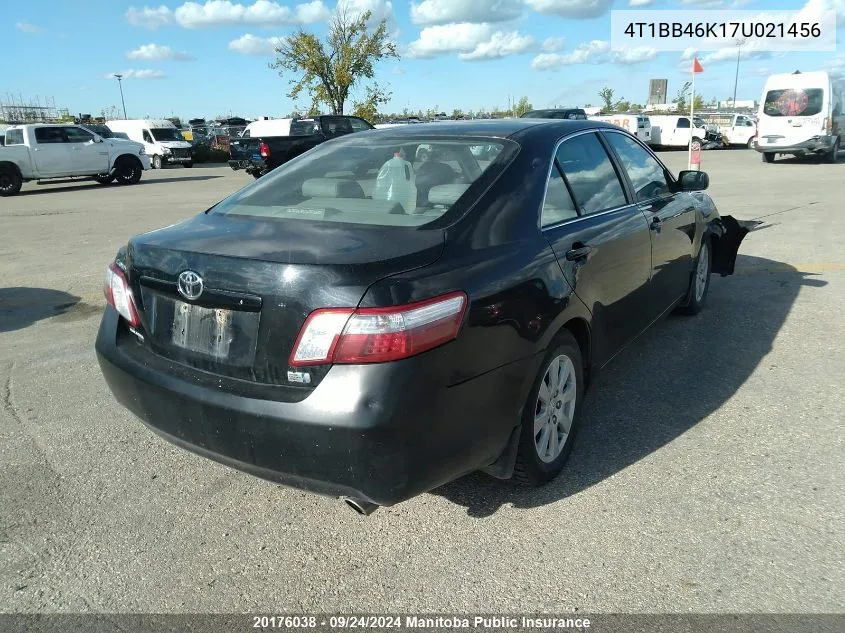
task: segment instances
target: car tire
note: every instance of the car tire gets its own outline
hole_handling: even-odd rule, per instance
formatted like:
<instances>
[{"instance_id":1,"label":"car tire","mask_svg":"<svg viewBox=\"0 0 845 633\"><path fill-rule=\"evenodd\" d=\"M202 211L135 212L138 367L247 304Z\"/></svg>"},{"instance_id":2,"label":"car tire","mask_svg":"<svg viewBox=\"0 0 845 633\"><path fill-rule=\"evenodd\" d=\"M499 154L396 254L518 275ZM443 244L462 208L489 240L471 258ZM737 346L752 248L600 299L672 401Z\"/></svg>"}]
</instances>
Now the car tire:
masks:
<instances>
[{"instance_id":1,"label":"car tire","mask_svg":"<svg viewBox=\"0 0 845 633\"><path fill-rule=\"evenodd\" d=\"M762 158L762 162L767 163L771 163L775 162L775 153L769 152L764 152L761 154Z\"/></svg>"},{"instance_id":2,"label":"car tire","mask_svg":"<svg viewBox=\"0 0 845 633\"><path fill-rule=\"evenodd\" d=\"M119 183L123 185L131 185L136 184L140 181L143 168L139 160L131 156L127 156L119 159L116 166L116 178Z\"/></svg>"},{"instance_id":3,"label":"car tire","mask_svg":"<svg viewBox=\"0 0 845 633\"><path fill-rule=\"evenodd\" d=\"M192 168L193 166L193 162L189 162L191 161L183 163L183 166L186 168Z\"/></svg>"},{"instance_id":4,"label":"car tire","mask_svg":"<svg viewBox=\"0 0 845 633\"><path fill-rule=\"evenodd\" d=\"M565 330L555 339L545 356L524 407L513 480L522 485L535 487L547 483L559 475L570 454L578 426L585 387L582 355L578 343L569 331Z\"/></svg>"},{"instance_id":5,"label":"car tire","mask_svg":"<svg viewBox=\"0 0 845 633\"><path fill-rule=\"evenodd\" d=\"M263 174L264 173L260 172L252 171L254 172L250 172L250 173L254 179L259 179Z\"/></svg>"},{"instance_id":6,"label":"car tire","mask_svg":"<svg viewBox=\"0 0 845 633\"><path fill-rule=\"evenodd\" d=\"M755 149L756 141L755 137L750 137L747 143L747 148L750 149Z\"/></svg>"},{"instance_id":7,"label":"car tire","mask_svg":"<svg viewBox=\"0 0 845 633\"><path fill-rule=\"evenodd\" d=\"M111 174L100 174L93 177L94 180L100 184L107 185L111 183L115 180L116 176Z\"/></svg>"},{"instance_id":8,"label":"car tire","mask_svg":"<svg viewBox=\"0 0 845 633\"><path fill-rule=\"evenodd\" d=\"M0 196L5 197L16 195L21 190L22 184L22 179L20 174L14 169L4 169L0 171Z\"/></svg>"},{"instance_id":9,"label":"car tire","mask_svg":"<svg viewBox=\"0 0 845 633\"><path fill-rule=\"evenodd\" d=\"M830 151L826 156L827 163L832 163L834 164L838 162L838 158L840 147L840 141L838 137L834 140L834 144Z\"/></svg>"},{"instance_id":10,"label":"car tire","mask_svg":"<svg viewBox=\"0 0 845 633\"><path fill-rule=\"evenodd\" d=\"M702 241L698 256L695 261L695 265L691 274L686 300L683 304L676 309L676 313L686 315L694 315L701 311L706 301L709 289L712 266L712 247L710 239L705 237Z\"/></svg>"},{"instance_id":11,"label":"car tire","mask_svg":"<svg viewBox=\"0 0 845 633\"><path fill-rule=\"evenodd\" d=\"M161 169L163 165L162 157L159 155L154 155L151 161L151 165L152 169Z\"/></svg>"}]
</instances>

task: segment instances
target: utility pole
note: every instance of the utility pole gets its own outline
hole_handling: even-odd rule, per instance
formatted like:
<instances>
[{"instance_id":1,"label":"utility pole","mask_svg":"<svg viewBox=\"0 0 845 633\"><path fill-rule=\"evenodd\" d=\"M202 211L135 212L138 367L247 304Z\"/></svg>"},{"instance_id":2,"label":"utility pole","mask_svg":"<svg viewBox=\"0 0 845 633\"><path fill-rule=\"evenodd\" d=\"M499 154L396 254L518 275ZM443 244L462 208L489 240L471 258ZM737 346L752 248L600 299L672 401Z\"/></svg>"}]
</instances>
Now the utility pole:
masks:
<instances>
[{"instance_id":1,"label":"utility pole","mask_svg":"<svg viewBox=\"0 0 845 633\"><path fill-rule=\"evenodd\" d=\"M741 47L744 42L745 41L741 39L736 40L738 48L737 57L736 71L735 78L735 83L733 95L733 99L732 103L733 111L736 112L736 100L738 80L739 67L740 63Z\"/></svg>"},{"instance_id":2,"label":"utility pole","mask_svg":"<svg viewBox=\"0 0 845 633\"><path fill-rule=\"evenodd\" d=\"M115 78L117 78L119 85L124 116L124 119L127 119L126 109L125 104L124 97L122 89L122 82L123 74L114 74Z\"/></svg>"}]
</instances>

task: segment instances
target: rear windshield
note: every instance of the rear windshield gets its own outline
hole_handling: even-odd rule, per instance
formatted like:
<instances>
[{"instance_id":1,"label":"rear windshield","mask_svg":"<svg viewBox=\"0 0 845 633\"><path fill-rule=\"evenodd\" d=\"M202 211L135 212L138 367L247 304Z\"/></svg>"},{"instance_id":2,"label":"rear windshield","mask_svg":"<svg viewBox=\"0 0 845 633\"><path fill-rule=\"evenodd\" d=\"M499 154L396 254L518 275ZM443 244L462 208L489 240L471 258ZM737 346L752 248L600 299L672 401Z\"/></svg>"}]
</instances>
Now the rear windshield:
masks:
<instances>
[{"instance_id":1,"label":"rear windshield","mask_svg":"<svg viewBox=\"0 0 845 633\"><path fill-rule=\"evenodd\" d=\"M812 89L787 89L771 90L767 92L764 104L764 114L773 117L780 117L813 116L818 114L822 111L824 93L822 89L810 88Z\"/></svg>"},{"instance_id":2,"label":"rear windshield","mask_svg":"<svg viewBox=\"0 0 845 633\"><path fill-rule=\"evenodd\" d=\"M523 114L521 118L534 118L557 119L583 120L587 118L584 111L579 109L569 110L553 110L543 110L531 111Z\"/></svg>"},{"instance_id":3,"label":"rear windshield","mask_svg":"<svg viewBox=\"0 0 845 633\"><path fill-rule=\"evenodd\" d=\"M505 147L516 146L513 142L500 139L469 139L429 138L421 137L382 137L336 141L321 145L268 174L216 206L211 213L295 220L339 222L383 226L421 226L442 217L491 166L503 158Z\"/></svg>"},{"instance_id":4,"label":"rear windshield","mask_svg":"<svg viewBox=\"0 0 845 633\"><path fill-rule=\"evenodd\" d=\"M172 128L152 128L151 132L155 140L160 142L163 141L183 141L184 138L178 129Z\"/></svg>"}]
</instances>

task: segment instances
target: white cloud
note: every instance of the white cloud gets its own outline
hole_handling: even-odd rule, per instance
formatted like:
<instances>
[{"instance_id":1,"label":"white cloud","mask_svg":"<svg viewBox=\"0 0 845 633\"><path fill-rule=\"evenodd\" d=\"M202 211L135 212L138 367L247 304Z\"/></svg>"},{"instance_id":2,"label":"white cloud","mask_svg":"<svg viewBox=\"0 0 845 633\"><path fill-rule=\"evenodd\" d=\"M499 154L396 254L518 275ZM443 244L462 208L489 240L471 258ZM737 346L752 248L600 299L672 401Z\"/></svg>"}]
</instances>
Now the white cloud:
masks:
<instances>
[{"instance_id":1,"label":"white cloud","mask_svg":"<svg viewBox=\"0 0 845 633\"><path fill-rule=\"evenodd\" d=\"M450 53L461 52L468 53L474 50L480 44L490 39L493 34L492 27L488 24L457 23L425 27L420 33L419 38L408 46L407 54L411 57L420 58L431 58Z\"/></svg>"},{"instance_id":2,"label":"white cloud","mask_svg":"<svg viewBox=\"0 0 845 633\"><path fill-rule=\"evenodd\" d=\"M654 59L659 51L655 48L647 46L642 46L629 49L624 51L614 52L612 56L614 63L623 64L627 65L640 63Z\"/></svg>"},{"instance_id":3,"label":"white cloud","mask_svg":"<svg viewBox=\"0 0 845 633\"><path fill-rule=\"evenodd\" d=\"M235 52L246 55L261 56L268 56L275 54L275 48L285 40L280 37L270 37L266 38L260 37L250 34L246 34L228 43L228 49Z\"/></svg>"},{"instance_id":4,"label":"white cloud","mask_svg":"<svg viewBox=\"0 0 845 633\"><path fill-rule=\"evenodd\" d=\"M18 22L14 25L17 29L23 32L32 34L39 33L45 30L40 26L25 22Z\"/></svg>"},{"instance_id":5,"label":"white cloud","mask_svg":"<svg viewBox=\"0 0 845 633\"><path fill-rule=\"evenodd\" d=\"M521 34L517 31L507 32L497 31L491 36L490 40L479 43L470 53L460 53L459 58L465 61L488 60L501 58L526 52L535 46L536 40L530 35Z\"/></svg>"},{"instance_id":6,"label":"white cloud","mask_svg":"<svg viewBox=\"0 0 845 633\"><path fill-rule=\"evenodd\" d=\"M129 52L126 55L128 59L136 60L155 61L191 61L197 58L183 51L174 51L169 46L150 43L139 47L139 48Z\"/></svg>"},{"instance_id":7,"label":"white cloud","mask_svg":"<svg viewBox=\"0 0 845 633\"><path fill-rule=\"evenodd\" d=\"M176 23L185 28L192 29L243 24L262 26L270 26L311 23L327 19L331 14L321 0L317 0L304 4L299 4L293 9L269 0L258 0L250 5L235 3L228 0L210 0L202 4L187 1L173 12Z\"/></svg>"},{"instance_id":8,"label":"white cloud","mask_svg":"<svg viewBox=\"0 0 845 633\"><path fill-rule=\"evenodd\" d=\"M544 51L549 52L555 52L560 50L564 48L566 41L566 37L549 37L544 40L542 47Z\"/></svg>"},{"instance_id":9,"label":"white cloud","mask_svg":"<svg viewBox=\"0 0 845 633\"><path fill-rule=\"evenodd\" d=\"M523 0L424 0L419 3L411 3L411 19L414 24L423 25L433 25L464 22L477 23L492 23L512 20L518 18L522 14Z\"/></svg>"},{"instance_id":10,"label":"white cloud","mask_svg":"<svg viewBox=\"0 0 845 633\"><path fill-rule=\"evenodd\" d=\"M567 18L580 19L584 19L598 17L606 13L611 7L613 0L525 0L527 4L537 12L556 15Z\"/></svg>"},{"instance_id":11,"label":"white cloud","mask_svg":"<svg viewBox=\"0 0 845 633\"><path fill-rule=\"evenodd\" d=\"M634 8L640 8L648 6L654 4L655 0L629 0L628 6Z\"/></svg>"},{"instance_id":12,"label":"white cloud","mask_svg":"<svg viewBox=\"0 0 845 633\"><path fill-rule=\"evenodd\" d=\"M395 18L392 1L386 0L341 0L338 4L338 8L343 7L347 12L353 16L358 16L369 10L371 14L369 25L375 25L384 20L390 25L394 24Z\"/></svg>"},{"instance_id":13,"label":"white cloud","mask_svg":"<svg viewBox=\"0 0 845 633\"><path fill-rule=\"evenodd\" d=\"M121 74L123 79L156 79L163 78L166 76L164 72L160 70L145 69L141 70L130 69L121 71L117 74ZM102 78L114 80L116 73L108 73Z\"/></svg>"},{"instance_id":14,"label":"white cloud","mask_svg":"<svg viewBox=\"0 0 845 633\"><path fill-rule=\"evenodd\" d=\"M155 30L160 27L169 24L172 20L172 12L167 6L163 5L153 8L145 6L141 9L136 9L133 5L125 12L125 16L130 25Z\"/></svg>"},{"instance_id":15,"label":"white cloud","mask_svg":"<svg viewBox=\"0 0 845 633\"><path fill-rule=\"evenodd\" d=\"M581 64L598 61L607 61L607 54L610 50L610 43L602 40L594 40L590 42L579 44L574 51L565 54L557 53L541 53L532 60L532 68L536 70L552 70L563 66Z\"/></svg>"}]
</instances>

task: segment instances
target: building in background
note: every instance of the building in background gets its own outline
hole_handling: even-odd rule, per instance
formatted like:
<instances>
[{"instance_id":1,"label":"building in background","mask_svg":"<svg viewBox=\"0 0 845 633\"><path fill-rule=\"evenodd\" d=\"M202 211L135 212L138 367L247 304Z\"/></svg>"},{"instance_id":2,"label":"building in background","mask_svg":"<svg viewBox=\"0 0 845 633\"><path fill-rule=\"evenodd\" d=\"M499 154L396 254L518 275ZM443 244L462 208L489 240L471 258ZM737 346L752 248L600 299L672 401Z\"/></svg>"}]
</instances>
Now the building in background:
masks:
<instances>
[{"instance_id":1,"label":"building in background","mask_svg":"<svg viewBox=\"0 0 845 633\"><path fill-rule=\"evenodd\" d=\"M649 94L647 102L648 105L657 104L663 104L667 102L668 79L651 79L649 82Z\"/></svg>"}]
</instances>

